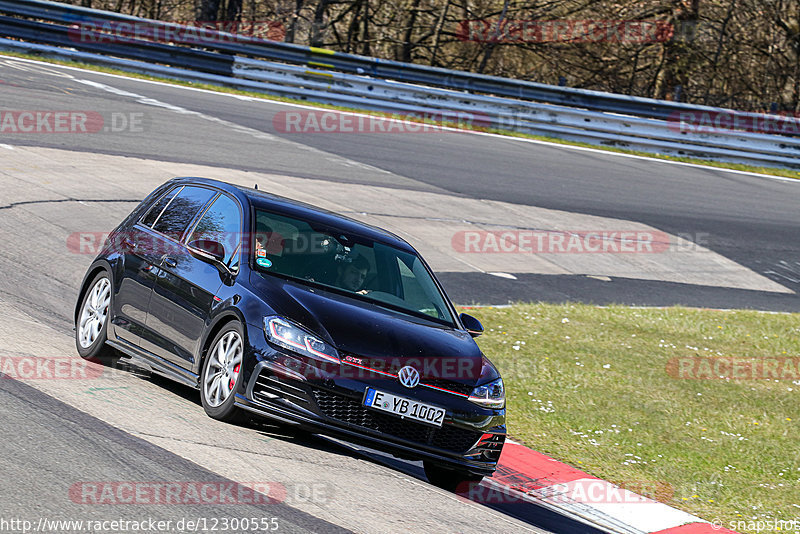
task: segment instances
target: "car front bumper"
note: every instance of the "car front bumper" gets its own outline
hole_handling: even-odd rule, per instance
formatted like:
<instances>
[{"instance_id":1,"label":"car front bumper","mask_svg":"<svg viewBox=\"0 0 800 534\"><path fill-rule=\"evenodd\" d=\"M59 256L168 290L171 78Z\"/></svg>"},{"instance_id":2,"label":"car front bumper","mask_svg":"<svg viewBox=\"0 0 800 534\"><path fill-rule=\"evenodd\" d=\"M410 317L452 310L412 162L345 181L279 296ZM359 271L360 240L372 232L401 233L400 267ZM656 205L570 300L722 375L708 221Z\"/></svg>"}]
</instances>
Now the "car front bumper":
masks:
<instances>
[{"instance_id":1,"label":"car front bumper","mask_svg":"<svg viewBox=\"0 0 800 534\"><path fill-rule=\"evenodd\" d=\"M246 371L243 390L237 393L236 404L245 410L292 425L300 426L310 431L337 437L388 452L398 457L411 460L430 460L443 466L478 475L491 476L496 468L506 436L505 411L480 407L467 400L464 396L425 388L407 389L394 380L379 376L370 379L369 372L351 376L343 372L333 377L310 377L308 372L299 373L294 370L309 361L257 341L258 347L249 359L252 367ZM369 387L445 408L446 414L441 428L365 407L363 403L365 391Z\"/></svg>"}]
</instances>

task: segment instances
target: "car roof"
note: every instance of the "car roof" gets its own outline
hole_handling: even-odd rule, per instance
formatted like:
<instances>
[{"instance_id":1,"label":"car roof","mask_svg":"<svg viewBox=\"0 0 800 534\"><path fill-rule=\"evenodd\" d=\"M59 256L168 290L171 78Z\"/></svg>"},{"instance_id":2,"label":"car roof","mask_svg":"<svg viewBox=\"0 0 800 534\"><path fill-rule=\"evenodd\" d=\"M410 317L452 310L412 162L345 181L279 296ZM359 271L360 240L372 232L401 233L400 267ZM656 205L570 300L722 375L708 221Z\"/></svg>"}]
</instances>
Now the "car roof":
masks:
<instances>
[{"instance_id":1,"label":"car roof","mask_svg":"<svg viewBox=\"0 0 800 534\"><path fill-rule=\"evenodd\" d=\"M213 179L197 177L182 177L173 179L173 183L186 185L193 184L210 186L223 190L240 198L245 197L250 204L257 208L261 208L275 213L303 220L307 220L339 230L347 234L352 234L417 254L416 250L407 242L398 236L386 230L313 205L264 191L228 183Z\"/></svg>"}]
</instances>

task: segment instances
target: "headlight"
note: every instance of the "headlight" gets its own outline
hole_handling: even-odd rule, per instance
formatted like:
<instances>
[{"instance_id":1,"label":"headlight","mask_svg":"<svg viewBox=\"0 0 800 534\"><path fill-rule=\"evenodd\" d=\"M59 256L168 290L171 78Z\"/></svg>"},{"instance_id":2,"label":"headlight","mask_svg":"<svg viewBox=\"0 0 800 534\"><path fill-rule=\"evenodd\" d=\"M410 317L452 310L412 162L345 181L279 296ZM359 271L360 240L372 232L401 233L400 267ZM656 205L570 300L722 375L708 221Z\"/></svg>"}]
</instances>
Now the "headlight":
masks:
<instances>
[{"instance_id":1,"label":"headlight","mask_svg":"<svg viewBox=\"0 0 800 534\"><path fill-rule=\"evenodd\" d=\"M504 387L502 379L498 379L487 384L474 388L469 398L470 401L484 407L498 409L503 409L505 402L505 396Z\"/></svg>"},{"instance_id":2,"label":"headlight","mask_svg":"<svg viewBox=\"0 0 800 534\"><path fill-rule=\"evenodd\" d=\"M281 317L264 317L265 335L270 342L301 354L325 361L340 363L337 351L331 346L307 332L299 326Z\"/></svg>"}]
</instances>

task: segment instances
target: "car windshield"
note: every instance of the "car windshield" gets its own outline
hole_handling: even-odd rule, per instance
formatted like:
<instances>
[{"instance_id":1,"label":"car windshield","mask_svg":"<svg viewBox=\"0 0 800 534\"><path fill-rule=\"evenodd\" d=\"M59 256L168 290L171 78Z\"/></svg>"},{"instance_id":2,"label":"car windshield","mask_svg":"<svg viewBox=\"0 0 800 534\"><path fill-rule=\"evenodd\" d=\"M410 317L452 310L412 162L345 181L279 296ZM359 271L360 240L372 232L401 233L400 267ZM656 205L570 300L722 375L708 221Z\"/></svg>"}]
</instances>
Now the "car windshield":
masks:
<instances>
[{"instance_id":1,"label":"car windshield","mask_svg":"<svg viewBox=\"0 0 800 534\"><path fill-rule=\"evenodd\" d=\"M257 209L254 225L254 262L258 270L283 276L297 281L319 285L414 316L430 319L453 327L454 321L444 297L427 268L417 255L370 239L347 234L332 228L316 228L307 222Z\"/></svg>"}]
</instances>

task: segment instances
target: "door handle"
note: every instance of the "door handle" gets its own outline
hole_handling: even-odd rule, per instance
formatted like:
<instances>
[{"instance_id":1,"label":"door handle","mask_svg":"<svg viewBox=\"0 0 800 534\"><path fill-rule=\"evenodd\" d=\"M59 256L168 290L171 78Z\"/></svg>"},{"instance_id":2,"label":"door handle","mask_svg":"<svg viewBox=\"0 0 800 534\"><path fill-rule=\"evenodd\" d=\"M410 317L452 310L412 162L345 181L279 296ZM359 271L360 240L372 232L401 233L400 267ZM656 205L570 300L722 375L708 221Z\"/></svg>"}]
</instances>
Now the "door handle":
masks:
<instances>
[{"instance_id":1,"label":"door handle","mask_svg":"<svg viewBox=\"0 0 800 534\"><path fill-rule=\"evenodd\" d=\"M175 268L177 265L177 261L173 258L169 257L165 257L167 258L164 258L164 263L167 267L171 268Z\"/></svg>"}]
</instances>

